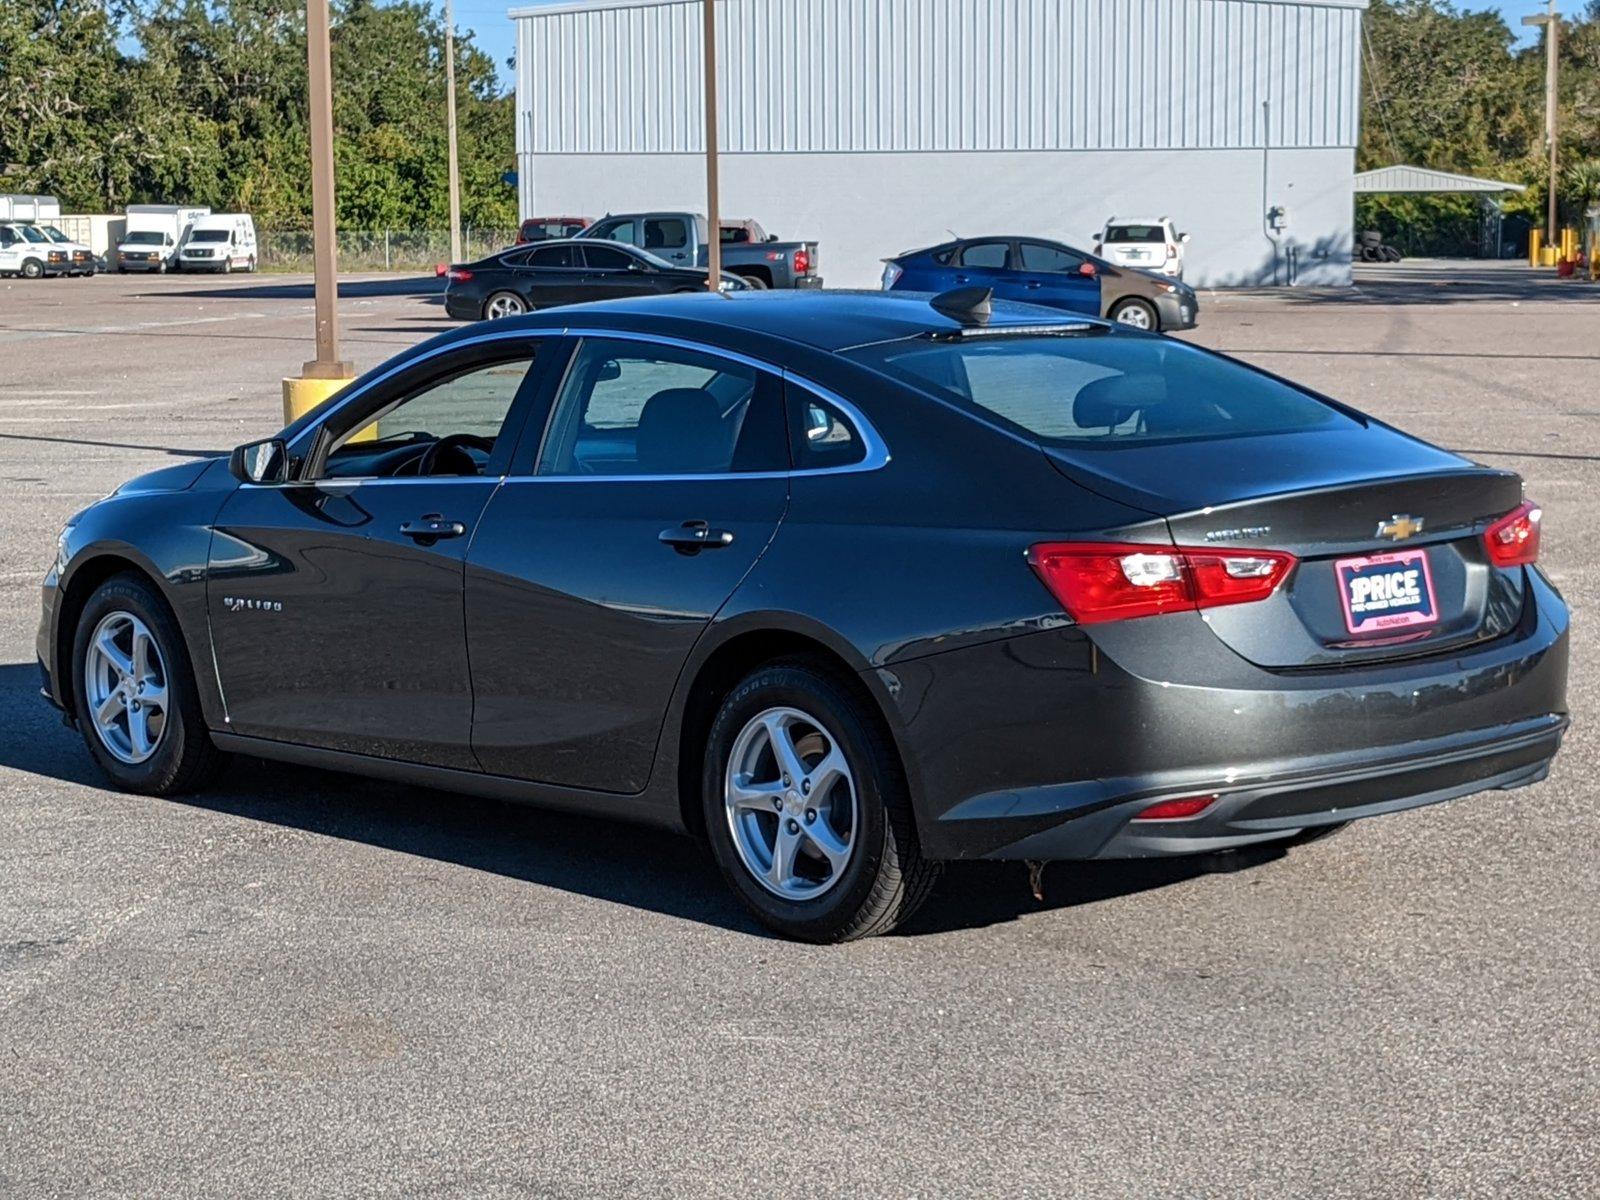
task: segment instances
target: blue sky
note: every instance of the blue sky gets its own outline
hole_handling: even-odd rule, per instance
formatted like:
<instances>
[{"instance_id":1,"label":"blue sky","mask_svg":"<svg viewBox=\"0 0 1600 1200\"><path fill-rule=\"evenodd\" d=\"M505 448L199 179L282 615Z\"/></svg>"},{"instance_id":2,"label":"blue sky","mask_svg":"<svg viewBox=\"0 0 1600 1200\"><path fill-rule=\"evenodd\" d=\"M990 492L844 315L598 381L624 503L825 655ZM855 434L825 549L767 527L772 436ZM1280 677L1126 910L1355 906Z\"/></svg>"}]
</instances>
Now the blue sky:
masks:
<instances>
[{"instance_id":1,"label":"blue sky","mask_svg":"<svg viewBox=\"0 0 1600 1200\"><path fill-rule=\"evenodd\" d=\"M489 0L459 0L455 5L457 29L471 31L478 46L493 57L499 67L502 83L508 88L513 85L513 76L506 63L514 51L513 24L506 15L510 8L530 6L542 0L518 0L518 4L494 3ZM1458 0L1458 6L1468 10L1499 10L1525 45L1537 39L1538 30L1520 28L1521 15L1545 12L1543 0ZM1585 6L1587 0L1558 0L1558 9L1568 16L1577 15Z\"/></svg>"}]
</instances>

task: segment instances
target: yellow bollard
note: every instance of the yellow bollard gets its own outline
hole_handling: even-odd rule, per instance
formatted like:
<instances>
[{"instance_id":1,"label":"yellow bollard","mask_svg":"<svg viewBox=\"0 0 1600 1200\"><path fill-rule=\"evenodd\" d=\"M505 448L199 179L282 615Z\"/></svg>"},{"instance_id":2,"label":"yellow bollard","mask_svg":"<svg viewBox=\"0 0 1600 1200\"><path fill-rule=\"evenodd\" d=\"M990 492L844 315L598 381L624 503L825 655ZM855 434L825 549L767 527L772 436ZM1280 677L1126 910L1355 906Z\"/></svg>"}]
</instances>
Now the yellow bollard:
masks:
<instances>
[{"instance_id":1,"label":"yellow bollard","mask_svg":"<svg viewBox=\"0 0 1600 1200\"><path fill-rule=\"evenodd\" d=\"M349 383L349 379L285 378L283 382L283 404L285 423L291 423L329 399Z\"/></svg>"},{"instance_id":2,"label":"yellow bollard","mask_svg":"<svg viewBox=\"0 0 1600 1200\"><path fill-rule=\"evenodd\" d=\"M1542 232L1535 228L1529 231L1529 266L1534 269L1542 264Z\"/></svg>"}]
</instances>

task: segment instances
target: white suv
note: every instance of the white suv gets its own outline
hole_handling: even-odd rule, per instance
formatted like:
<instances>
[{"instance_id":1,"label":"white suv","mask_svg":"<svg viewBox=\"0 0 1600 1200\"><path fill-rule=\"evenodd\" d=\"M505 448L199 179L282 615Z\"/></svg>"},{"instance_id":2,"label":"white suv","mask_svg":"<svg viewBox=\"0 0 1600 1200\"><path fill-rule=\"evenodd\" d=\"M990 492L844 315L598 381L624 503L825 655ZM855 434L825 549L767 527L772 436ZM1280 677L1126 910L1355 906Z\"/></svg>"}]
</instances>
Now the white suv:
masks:
<instances>
[{"instance_id":1,"label":"white suv","mask_svg":"<svg viewBox=\"0 0 1600 1200\"><path fill-rule=\"evenodd\" d=\"M1191 240L1188 233L1179 233L1170 218L1164 216L1156 219L1134 219L1110 218L1096 238L1095 253L1115 264L1156 272L1181 279L1184 271L1184 247Z\"/></svg>"}]
</instances>

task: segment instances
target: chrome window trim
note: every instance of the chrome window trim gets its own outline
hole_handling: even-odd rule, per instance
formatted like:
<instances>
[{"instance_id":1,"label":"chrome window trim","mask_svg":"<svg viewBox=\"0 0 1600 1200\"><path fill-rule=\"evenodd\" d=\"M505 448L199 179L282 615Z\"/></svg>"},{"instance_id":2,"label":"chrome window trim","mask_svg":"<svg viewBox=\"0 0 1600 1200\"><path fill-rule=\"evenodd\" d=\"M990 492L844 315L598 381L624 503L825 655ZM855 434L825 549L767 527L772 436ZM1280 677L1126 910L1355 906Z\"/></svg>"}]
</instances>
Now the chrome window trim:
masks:
<instances>
[{"instance_id":1,"label":"chrome window trim","mask_svg":"<svg viewBox=\"0 0 1600 1200\"><path fill-rule=\"evenodd\" d=\"M581 475L516 474L504 477L506 482L585 482L608 483L639 482L705 482L734 479L774 479L855 473L876 470L888 464L892 456L882 438L858 407L838 394L782 366L735 351L673 336L634 331L572 326L564 330L564 335L577 338L601 338L640 342L674 348L734 362L771 375L809 391L836 408L852 423L866 450L859 462L833 467L791 469L782 471L697 473L689 474ZM552 404L539 449L555 416L556 406Z\"/></svg>"},{"instance_id":2,"label":"chrome window trim","mask_svg":"<svg viewBox=\"0 0 1600 1200\"><path fill-rule=\"evenodd\" d=\"M533 329L491 330L450 343L400 363L339 398L326 417L302 432L288 447L291 455L304 439L314 439L328 421L397 374L447 354L488 343L516 339L607 338L668 346L731 361L778 376L784 382L807 390L838 409L852 422L866 449L861 461L840 466L759 472L730 472L672 475L519 475L416 478L416 482L439 482L452 477L466 483L487 480L553 482L707 482L716 480L793 478L858 473L881 469L891 461L891 452L874 427L857 406L835 392L782 366L735 351L669 335L577 325ZM413 482L411 478L345 477L376 482ZM545 430L540 435L541 446L556 408L552 403ZM278 484L245 486L282 487ZM292 482L325 483L329 480Z\"/></svg>"}]
</instances>

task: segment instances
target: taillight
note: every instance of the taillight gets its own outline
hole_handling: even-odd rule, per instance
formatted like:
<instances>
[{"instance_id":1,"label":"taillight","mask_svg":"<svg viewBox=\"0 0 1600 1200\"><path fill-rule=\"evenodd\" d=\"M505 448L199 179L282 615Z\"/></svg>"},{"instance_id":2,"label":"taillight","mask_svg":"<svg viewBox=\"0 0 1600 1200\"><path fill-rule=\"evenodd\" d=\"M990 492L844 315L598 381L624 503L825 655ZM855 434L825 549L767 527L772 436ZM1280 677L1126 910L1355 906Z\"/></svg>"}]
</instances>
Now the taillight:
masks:
<instances>
[{"instance_id":1,"label":"taillight","mask_svg":"<svg viewBox=\"0 0 1600 1200\"><path fill-rule=\"evenodd\" d=\"M1296 560L1291 554L1274 551L1240 551L1113 543L1043 543L1029 548L1028 562L1063 607L1079 624L1091 624L1258 601L1271 596L1292 570Z\"/></svg>"},{"instance_id":2,"label":"taillight","mask_svg":"<svg viewBox=\"0 0 1600 1200\"><path fill-rule=\"evenodd\" d=\"M1166 247L1166 257L1169 259L1173 259L1177 257L1177 247L1174 245L1169 243Z\"/></svg>"},{"instance_id":3,"label":"taillight","mask_svg":"<svg viewBox=\"0 0 1600 1200\"><path fill-rule=\"evenodd\" d=\"M1534 501L1526 501L1517 508L1488 527L1484 535L1485 545L1491 562L1500 567L1531 565L1537 561L1540 545L1542 510Z\"/></svg>"},{"instance_id":4,"label":"taillight","mask_svg":"<svg viewBox=\"0 0 1600 1200\"><path fill-rule=\"evenodd\" d=\"M473 273L466 268L452 267L445 272L445 276L449 281L459 283L468 281L473 277Z\"/></svg>"},{"instance_id":5,"label":"taillight","mask_svg":"<svg viewBox=\"0 0 1600 1200\"><path fill-rule=\"evenodd\" d=\"M904 273L903 268L895 263L891 262L886 264L882 275L881 286L884 291L892 290L894 286Z\"/></svg>"},{"instance_id":6,"label":"taillight","mask_svg":"<svg viewBox=\"0 0 1600 1200\"><path fill-rule=\"evenodd\" d=\"M1153 821L1186 820L1197 816L1209 809L1218 799L1216 794L1163 801L1151 805L1141 810L1131 819L1135 821Z\"/></svg>"},{"instance_id":7,"label":"taillight","mask_svg":"<svg viewBox=\"0 0 1600 1200\"><path fill-rule=\"evenodd\" d=\"M808 250L803 246L794 252L793 259L793 270L798 275L808 274L811 268L810 256Z\"/></svg>"}]
</instances>

